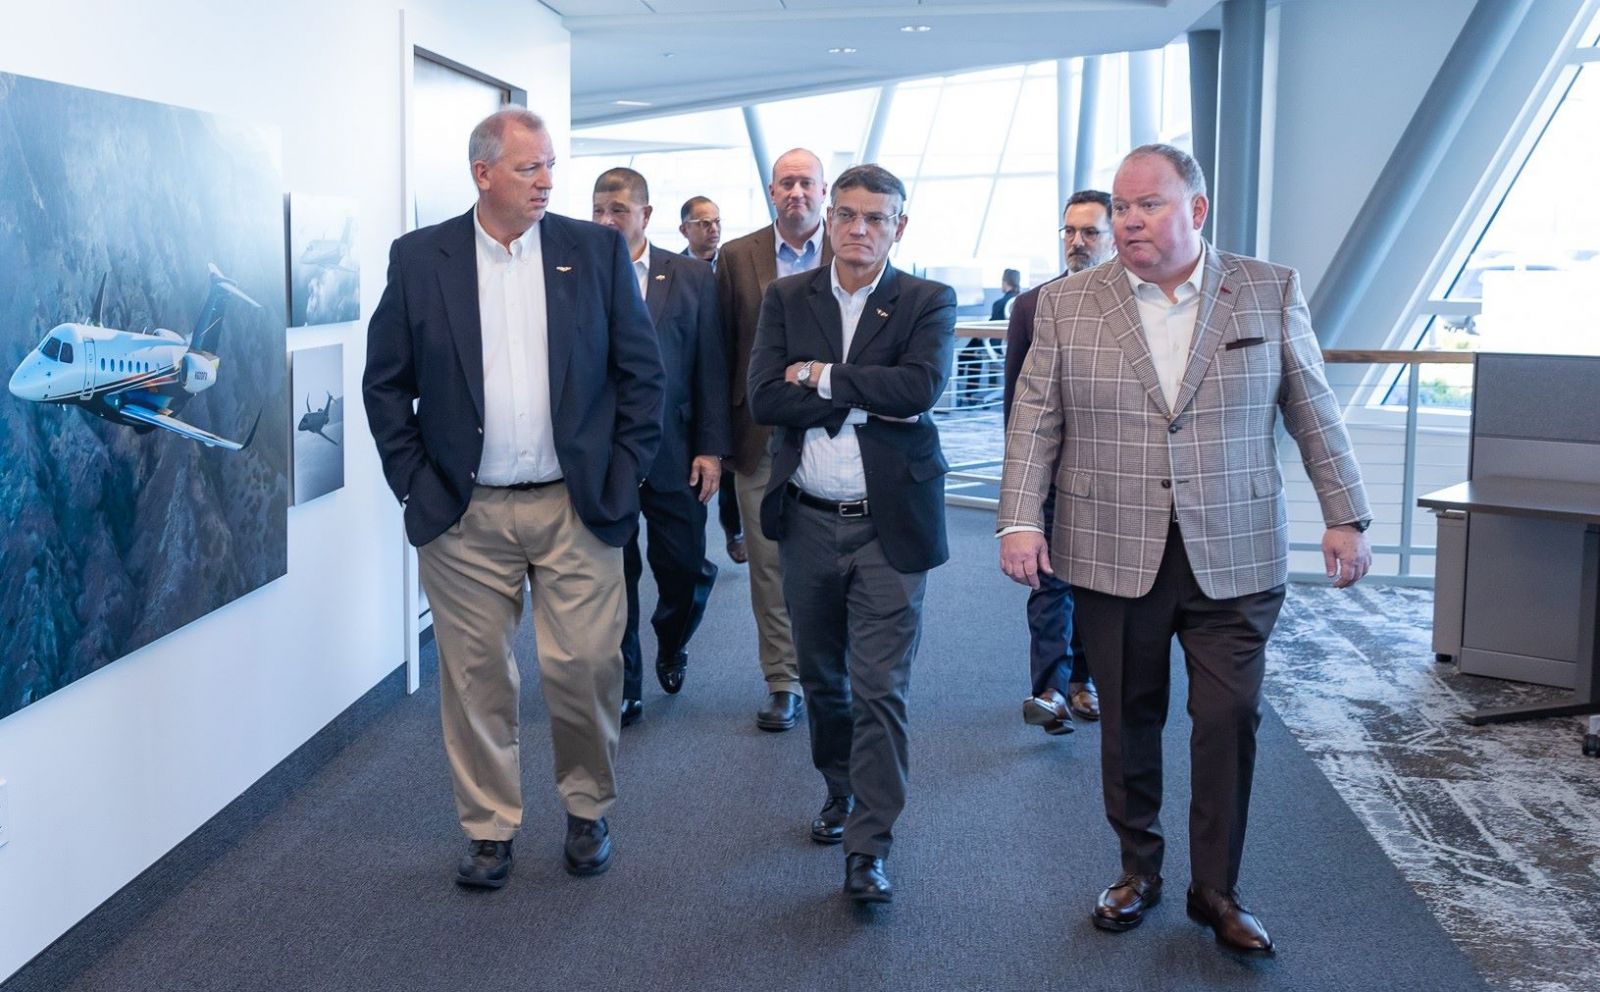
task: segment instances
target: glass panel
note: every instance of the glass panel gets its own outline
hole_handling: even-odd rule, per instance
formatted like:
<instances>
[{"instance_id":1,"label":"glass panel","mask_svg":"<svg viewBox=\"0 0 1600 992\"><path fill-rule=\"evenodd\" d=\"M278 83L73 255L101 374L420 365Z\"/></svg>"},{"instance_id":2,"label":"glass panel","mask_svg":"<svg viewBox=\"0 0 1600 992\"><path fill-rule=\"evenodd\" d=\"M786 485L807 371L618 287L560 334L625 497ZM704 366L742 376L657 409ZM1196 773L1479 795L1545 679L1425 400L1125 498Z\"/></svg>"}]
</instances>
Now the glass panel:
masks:
<instances>
[{"instance_id":1,"label":"glass panel","mask_svg":"<svg viewBox=\"0 0 1600 992\"><path fill-rule=\"evenodd\" d=\"M1589 47L1600 46L1600 10L1597 10L1594 18L1581 36L1582 41L1579 43Z\"/></svg>"},{"instance_id":2,"label":"glass panel","mask_svg":"<svg viewBox=\"0 0 1600 992\"><path fill-rule=\"evenodd\" d=\"M1595 161L1600 161L1600 72L1580 71L1445 297L1452 300L1483 300L1483 312L1465 326L1473 349L1559 353L1596 353L1600 342L1588 317L1585 289L1600 278L1600 187L1591 178Z\"/></svg>"}]
</instances>

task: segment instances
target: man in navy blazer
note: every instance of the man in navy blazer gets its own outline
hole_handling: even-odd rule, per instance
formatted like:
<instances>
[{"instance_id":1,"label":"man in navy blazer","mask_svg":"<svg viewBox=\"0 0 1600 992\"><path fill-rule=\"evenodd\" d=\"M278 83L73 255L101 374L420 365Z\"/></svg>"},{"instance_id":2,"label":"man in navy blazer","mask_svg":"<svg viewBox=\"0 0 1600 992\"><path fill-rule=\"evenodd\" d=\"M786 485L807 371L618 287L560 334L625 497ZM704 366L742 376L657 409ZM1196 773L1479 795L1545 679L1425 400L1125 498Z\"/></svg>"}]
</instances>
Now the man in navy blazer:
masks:
<instances>
[{"instance_id":1,"label":"man in navy blazer","mask_svg":"<svg viewBox=\"0 0 1600 992\"><path fill-rule=\"evenodd\" d=\"M666 373L666 397L661 448L639 494L643 516L649 527L647 554L659 595L651 620L657 637L656 675L664 691L675 695L683 685L688 659L687 644L702 619L718 570L705 556L706 505L719 491L722 458L729 450L727 376L713 271L705 262L651 246L645 232L652 213L646 178L631 168L614 168L599 175L593 191L593 221L622 233L656 333ZM628 610L622 649L624 661L623 727L642 716L642 654L639 638L641 557L636 536L624 547Z\"/></svg>"},{"instance_id":2,"label":"man in navy blazer","mask_svg":"<svg viewBox=\"0 0 1600 992\"><path fill-rule=\"evenodd\" d=\"M846 856L845 892L858 903L890 902L893 892L883 866L906 795L908 742L906 693L919 639L927 572L948 559L943 490L947 464L929 411L949 380L956 301L951 287L896 271L887 258L906 226L904 185L876 164L846 169L833 184L827 229L834 257L818 270L778 279L765 292L749 368L748 394L752 419L775 429L770 479L760 508L763 533L778 544L801 681L806 693L813 763L824 779L828 797L809 830L817 843L843 843Z\"/></svg>"},{"instance_id":3,"label":"man in navy blazer","mask_svg":"<svg viewBox=\"0 0 1600 992\"><path fill-rule=\"evenodd\" d=\"M364 400L387 480L403 505L407 536L418 548L421 581L432 610L439 653L442 722L460 824L471 842L455 880L466 887L500 888L512 867L511 842L522 821L517 665L510 646L522 612L524 581L531 585L542 688L551 719L556 783L568 815L565 866L574 874L597 874L608 866L612 844L604 815L614 801L622 674L619 646L626 614L622 546L636 533L640 486L659 448L664 386L660 355L621 237L611 230L547 213L554 156L551 138L539 117L517 106L486 117L472 132L468 154L480 199L466 215L405 235L393 244L385 291L369 325Z\"/></svg>"}]
</instances>

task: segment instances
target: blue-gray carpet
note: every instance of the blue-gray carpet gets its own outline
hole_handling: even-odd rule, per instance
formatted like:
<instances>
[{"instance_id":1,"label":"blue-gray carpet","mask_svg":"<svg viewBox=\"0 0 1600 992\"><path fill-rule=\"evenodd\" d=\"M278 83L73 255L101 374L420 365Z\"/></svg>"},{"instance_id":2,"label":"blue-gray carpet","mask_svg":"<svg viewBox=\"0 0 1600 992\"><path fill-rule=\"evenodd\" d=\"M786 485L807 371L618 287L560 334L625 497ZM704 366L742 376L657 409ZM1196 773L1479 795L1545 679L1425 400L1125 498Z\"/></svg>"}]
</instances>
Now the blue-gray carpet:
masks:
<instances>
[{"instance_id":1,"label":"blue-gray carpet","mask_svg":"<svg viewBox=\"0 0 1600 992\"><path fill-rule=\"evenodd\" d=\"M546 719L535 676L524 679L524 759L528 810L512 885L498 894L465 893L449 881L463 845L450 802L431 671L416 698L380 688L354 729L320 742L327 760L294 758L5 984L3 990L615 990L1001 990L1020 989L1479 990L1487 987L1272 711L1265 718L1243 889L1281 946L1275 961L1243 962L1225 954L1185 915L1187 762L1181 674L1168 733L1168 899L1139 930L1115 936L1094 930L1087 916L1096 892L1116 875L1115 843L1100 810L1097 728L1049 739L1018 716L1027 681L1022 591L997 573L991 513L951 510L953 562L932 574L923 647L912 678L912 791L890 863L897 901L874 912L853 909L841 898L842 852L810 843L805 830L824 793L808 760L804 731L765 735L751 721L761 697L744 571L716 553L723 570L680 697L647 685L644 721L624 733L620 801L611 816L618 855L605 877L574 880L559 867L562 820L550 778Z\"/></svg>"}]
</instances>

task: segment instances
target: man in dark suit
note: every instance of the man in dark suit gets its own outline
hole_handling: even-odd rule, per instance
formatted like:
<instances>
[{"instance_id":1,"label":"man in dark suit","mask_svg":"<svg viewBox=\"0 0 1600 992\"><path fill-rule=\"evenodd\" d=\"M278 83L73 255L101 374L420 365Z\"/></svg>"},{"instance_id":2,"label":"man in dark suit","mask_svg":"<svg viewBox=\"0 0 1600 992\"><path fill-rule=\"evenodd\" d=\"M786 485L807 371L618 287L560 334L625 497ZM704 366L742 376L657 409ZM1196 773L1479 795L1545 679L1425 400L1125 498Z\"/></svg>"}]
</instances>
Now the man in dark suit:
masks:
<instances>
[{"instance_id":1,"label":"man in dark suit","mask_svg":"<svg viewBox=\"0 0 1600 992\"><path fill-rule=\"evenodd\" d=\"M776 216L775 223L723 245L718 265L719 301L731 370L730 389L734 479L743 520L758 521L772 466L768 428L753 421L747 401L747 375L764 293L774 279L827 266L833 257L821 216L827 189L821 162L813 152L796 148L782 154L774 164L769 192ZM752 609L757 625L759 659L768 692L755 717L758 728L779 733L794 728L803 712L802 694L777 546L763 535L758 525L746 529Z\"/></svg>"},{"instance_id":2,"label":"man in dark suit","mask_svg":"<svg viewBox=\"0 0 1600 992\"><path fill-rule=\"evenodd\" d=\"M807 693L813 762L825 780L828 798L810 828L814 841L845 844L846 891L857 902L889 902L893 892L884 868L895 822L905 803L907 772L906 692L919 638L927 571L948 559L942 483L947 467L929 410L944 389L951 365L956 302L952 288L899 272L887 260L906 227L904 186L894 175L873 164L847 169L834 184L828 227L835 259L821 270L775 281L765 295L749 372L750 411L757 422L776 427L775 455L760 514L763 532L779 546L802 683Z\"/></svg>"},{"instance_id":3,"label":"man in dark suit","mask_svg":"<svg viewBox=\"0 0 1600 992\"><path fill-rule=\"evenodd\" d=\"M403 505L407 536L418 549L421 579L432 609L439 656L442 721L459 819L471 845L457 867L458 884L495 889L507 883L523 811L519 757L518 668L510 646L522 611L524 582L531 584L541 683L551 720L556 784L568 814L565 865L572 874L597 874L610 865L611 841L605 817L616 796L614 767L620 730L625 596L622 547L637 531L640 486L660 444L664 384L660 356L621 236L593 225L547 213L555 152L541 118L515 106L486 117L470 135L469 158L479 197L476 206L458 218L405 235L393 244L385 291L370 322L363 398L387 481Z\"/></svg>"},{"instance_id":4,"label":"man in dark suit","mask_svg":"<svg viewBox=\"0 0 1600 992\"><path fill-rule=\"evenodd\" d=\"M1040 575L1039 587L1030 591L1027 602L1030 643L1031 692L1023 705L1024 722L1042 727L1047 735L1064 735L1074 731L1073 716L1096 722L1100 717L1098 698L1079 634L1074 623L1071 585L1052 575ZM1018 376L1032 343L1034 319L1041 289L1073 273L1101 264L1116 253L1110 230L1110 195L1100 190L1083 190L1071 194L1064 209L1062 234L1067 270L1059 276L1016 297L1008 325L1004 385L1004 415L1008 422ZM1053 488L1044 505L1045 529L1050 530L1056 500Z\"/></svg>"},{"instance_id":5,"label":"man in dark suit","mask_svg":"<svg viewBox=\"0 0 1600 992\"><path fill-rule=\"evenodd\" d=\"M706 263L651 246L645 234L652 213L646 179L633 169L614 168L598 176L593 191L593 221L622 233L654 327L666 375L667 390L661 447L638 495L648 528L648 560L659 594L651 621L657 636L656 675L664 691L675 695L683 686L688 660L687 644L702 620L718 568L705 557L706 504L718 491L722 457L728 450L726 373L713 273ZM622 649L624 661L623 726L630 725L642 715L642 658L638 632L640 613L638 583L643 571L637 535L624 548L628 611Z\"/></svg>"},{"instance_id":6,"label":"man in dark suit","mask_svg":"<svg viewBox=\"0 0 1600 992\"><path fill-rule=\"evenodd\" d=\"M719 208L715 202L704 196L690 197L681 207L679 231L688 243L682 254L708 262L714 272L718 266L722 229ZM732 561L741 565L749 561L736 491L730 474L724 478L718 492L718 519L724 533L727 553Z\"/></svg>"}]
</instances>

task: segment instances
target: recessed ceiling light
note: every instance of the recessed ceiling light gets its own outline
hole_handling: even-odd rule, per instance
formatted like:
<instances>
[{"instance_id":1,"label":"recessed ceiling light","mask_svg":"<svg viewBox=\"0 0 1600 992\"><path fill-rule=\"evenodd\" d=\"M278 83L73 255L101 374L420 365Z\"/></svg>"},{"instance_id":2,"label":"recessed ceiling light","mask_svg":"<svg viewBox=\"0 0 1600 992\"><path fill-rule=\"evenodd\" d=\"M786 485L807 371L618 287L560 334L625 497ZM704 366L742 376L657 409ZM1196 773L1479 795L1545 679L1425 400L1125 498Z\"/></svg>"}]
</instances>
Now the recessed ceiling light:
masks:
<instances>
[{"instance_id":1,"label":"recessed ceiling light","mask_svg":"<svg viewBox=\"0 0 1600 992\"><path fill-rule=\"evenodd\" d=\"M651 102L635 100L618 99L613 101L615 105L626 107L648 107L653 105Z\"/></svg>"},{"instance_id":2,"label":"recessed ceiling light","mask_svg":"<svg viewBox=\"0 0 1600 992\"><path fill-rule=\"evenodd\" d=\"M907 33L925 33L932 30L931 25L919 24L914 25L905 25L900 28L901 31Z\"/></svg>"},{"instance_id":3,"label":"recessed ceiling light","mask_svg":"<svg viewBox=\"0 0 1600 992\"><path fill-rule=\"evenodd\" d=\"M829 54L857 54L857 49L852 47L835 47L828 50Z\"/></svg>"}]
</instances>

